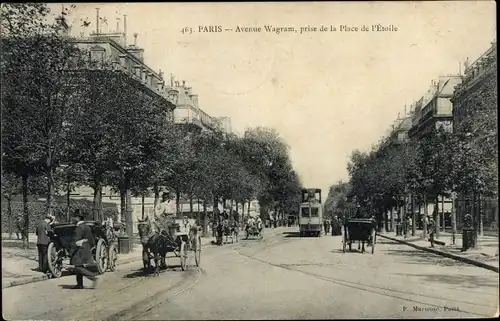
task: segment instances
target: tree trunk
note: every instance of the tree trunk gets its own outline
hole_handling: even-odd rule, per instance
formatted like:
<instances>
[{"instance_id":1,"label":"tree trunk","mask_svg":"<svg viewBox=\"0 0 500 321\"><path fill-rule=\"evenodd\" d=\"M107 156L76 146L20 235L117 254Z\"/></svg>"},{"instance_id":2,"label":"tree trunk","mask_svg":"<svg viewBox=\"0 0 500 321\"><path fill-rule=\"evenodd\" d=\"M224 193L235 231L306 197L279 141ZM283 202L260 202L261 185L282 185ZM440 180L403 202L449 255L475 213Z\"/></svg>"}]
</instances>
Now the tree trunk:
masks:
<instances>
[{"instance_id":1,"label":"tree trunk","mask_svg":"<svg viewBox=\"0 0 500 321\"><path fill-rule=\"evenodd\" d=\"M218 203L219 201L217 196L214 196L213 201L213 209L212 213L214 214L214 219L216 218L215 215L219 211L218 208Z\"/></svg>"},{"instance_id":2,"label":"tree trunk","mask_svg":"<svg viewBox=\"0 0 500 321\"><path fill-rule=\"evenodd\" d=\"M66 199L67 205L66 214L67 220L69 223L70 213L70 201L71 191L71 187L70 182L68 177L66 189Z\"/></svg>"},{"instance_id":3,"label":"tree trunk","mask_svg":"<svg viewBox=\"0 0 500 321\"><path fill-rule=\"evenodd\" d=\"M441 196L441 214L442 218L441 219L443 223L441 226L442 226L443 230L443 232L446 232L446 220L444 216L444 196Z\"/></svg>"},{"instance_id":4,"label":"tree trunk","mask_svg":"<svg viewBox=\"0 0 500 321\"><path fill-rule=\"evenodd\" d=\"M412 236L415 236L416 232L416 217L414 205L415 198L412 192L411 197L411 209L412 227L411 225L412 231Z\"/></svg>"},{"instance_id":5,"label":"tree trunk","mask_svg":"<svg viewBox=\"0 0 500 321\"><path fill-rule=\"evenodd\" d=\"M192 219L193 217L193 197L191 194L189 200L190 210L190 214L189 218Z\"/></svg>"},{"instance_id":6,"label":"tree trunk","mask_svg":"<svg viewBox=\"0 0 500 321\"><path fill-rule=\"evenodd\" d=\"M121 223L122 223L124 219L126 222L126 190L122 188L120 188L120 212L118 216L118 222Z\"/></svg>"},{"instance_id":7,"label":"tree trunk","mask_svg":"<svg viewBox=\"0 0 500 321\"><path fill-rule=\"evenodd\" d=\"M208 226L209 220L208 222L207 208L207 204L206 200L203 200L203 215L204 219L203 226L203 236L207 236L208 234Z\"/></svg>"},{"instance_id":8,"label":"tree trunk","mask_svg":"<svg viewBox=\"0 0 500 321\"><path fill-rule=\"evenodd\" d=\"M384 211L383 215L383 219L385 228L385 231L388 232L390 231L389 226L389 222L388 218L387 211Z\"/></svg>"},{"instance_id":9,"label":"tree trunk","mask_svg":"<svg viewBox=\"0 0 500 321\"><path fill-rule=\"evenodd\" d=\"M9 239L13 238L12 237L13 232L12 231L12 208L11 204L12 200L10 196L6 198L7 202L7 211L8 225L8 229Z\"/></svg>"},{"instance_id":10,"label":"tree trunk","mask_svg":"<svg viewBox=\"0 0 500 321\"><path fill-rule=\"evenodd\" d=\"M94 183L94 187L93 208L93 214L94 220L96 220L101 219L102 207L102 186L100 180L96 180Z\"/></svg>"},{"instance_id":11,"label":"tree trunk","mask_svg":"<svg viewBox=\"0 0 500 321\"><path fill-rule=\"evenodd\" d=\"M478 208L479 226L479 235L481 238L484 234L484 232L483 227L484 229L483 220L483 210L481 198L481 194L478 194Z\"/></svg>"},{"instance_id":12,"label":"tree trunk","mask_svg":"<svg viewBox=\"0 0 500 321\"><path fill-rule=\"evenodd\" d=\"M51 166L48 166L48 168L46 172L47 176L47 214L49 215L53 215L54 201L54 185L53 170Z\"/></svg>"},{"instance_id":13,"label":"tree trunk","mask_svg":"<svg viewBox=\"0 0 500 321\"><path fill-rule=\"evenodd\" d=\"M141 216L144 221L145 215L145 197L143 193L141 196Z\"/></svg>"},{"instance_id":14,"label":"tree trunk","mask_svg":"<svg viewBox=\"0 0 500 321\"><path fill-rule=\"evenodd\" d=\"M452 197L452 205L451 214L452 240L452 244L455 245L456 237L456 205L457 199L454 197Z\"/></svg>"},{"instance_id":15,"label":"tree trunk","mask_svg":"<svg viewBox=\"0 0 500 321\"><path fill-rule=\"evenodd\" d=\"M24 235L27 237L23 237L23 245L25 248L29 248L29 219L28 198L28 176L23 174L22 179L22 185L23 207L23 214L25 223L24 228Z\"/></svg>"},{"instance_id":16,"label":"tree trunk","mask_svg":"<svg viewBox=\"0 0 500 321\"><path fill-rule=\"evenodd\" d=\"M179 218L180 214L180 192L177 188L176 193L176 218Z\"/></svg>"},{"instance_id":17,"label":"tree trunk","mask_svg":"<svg viewBox=\"0 0 500 321\"><path fill-rule=\"evenodd\" d=\"M395 218L394 213L394 209L395 208L391 207L390 212L390 232L394 232L394 224Z\"/></svg>"},{"instance_id":18,"label":"tree trunk","mask_svg":"<svg viewBox=\"0 0 500 321\"><path fill-rule=\"evenodd\" d=\"M406 195L403 196L404 201L402 206L400 208L401 223L402 225L404 237L407 238L408 236L407 220L406 205Z\"/></svg>"},{"instance_id":19,"label":"tree trunk","mask_svg":"<svg viewBox=\"0 0 500 321\"><path fill-rule=\"evenodd\" d=\"M435 202L434 206L433 215L435 223L435 238L437 238L438 239L440 235L440 224L439 205L439 196L436 196L434 202Z\"/></svg>"},{"instance_id":20,"label":"tree trunk","mask_svg":"<svg viewBox=\"0 0 500 321\"><path fill-rule=\"evenodd\" d=\"M129 182L127 182L126 187L126 232L129 238L129 252L132 248L133 227L132 204L130 186Z\"/></svg>"},{"instance_id":21,"label":"tree trunk","mask_svg":"<svg viewBox=\"0 0 500 321\"><path fill-rule=\"evenodd\" d=\"M154 194L154 206L156 209L156 207L160 201L160 190L158 185L155 181L153 188Z\"/></svg>"},{"instance_id":22,"label":"tree trunk","mask_svg":"<svg viewBox=\"0 0 500 321\"><path fill-rule=\"evenodd\" d=\"M477 241L479 234L479 224L477 206L477 195L474 191L473 193L472 200L472 209L473 227L475 236L473 244L473 248L477 248L478 244L477 245Z\"/></svg>"},{"instance_id":23,"label":"tree trunk","mask_svg":"<svg viewBox=\"0 0 500 321\"><path fill-rule=\"evenodd\" d=\"M423 226L423 233L424 241L427 237L427 220L426 222L428 215L427 196L426 193L425 195L424 193L424 198L423 203L424 209Z\"/></svg>"}]
</instances>

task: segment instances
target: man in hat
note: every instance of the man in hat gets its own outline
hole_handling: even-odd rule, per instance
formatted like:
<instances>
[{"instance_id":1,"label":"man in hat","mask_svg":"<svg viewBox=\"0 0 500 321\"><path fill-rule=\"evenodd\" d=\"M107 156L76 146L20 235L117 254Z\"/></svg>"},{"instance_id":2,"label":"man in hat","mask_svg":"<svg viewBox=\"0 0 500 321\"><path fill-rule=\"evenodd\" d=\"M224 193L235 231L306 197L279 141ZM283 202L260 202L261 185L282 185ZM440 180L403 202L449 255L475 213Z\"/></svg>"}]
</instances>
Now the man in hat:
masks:
<instances>
[{"instance_id":1,"label":"man in hat","mask_svg":"<svg viewBox=\"0 0 500 321\"><path fill-rule=\"evenodd\" d=\"M174 232L175 214L168 212L168 204L170 201L170 196L168 192L164 192L162 195L162 200L155 208L152 219L152 222L156 232L161 233L163 230L173 243L175 241L173 236Z\"/></svg>"},{"instance_id":2,"label":"man in hat","mask_svg":"<svg viewBox=\"0 0 500 321\"><path fill-rule=\"evenodd\" d=\"M88 270L87 266L96 266L91 251L91 249L95 246L94 241L94 237L90 228L84 221L85 218L83 214L78 211L75 216L76 226L72 251L71 259L70 263L75 266L74 271L76 275L76 279L77 285L73 288L78 289L83 289L83 276L93 281L93 287L96 288L99 279L94 273Z\"/></svg>"},{"instance_id":3,"label":"man in hat","mask_svg":"<svg viewBox=\"0 0 500 321\"><path fill-rule=\"evenodd\" d=\"M50 242L50 239L48 235L49 231L52 229L50 225L53 220L53 216L47 215L40 221L36 227L37 242L38 254L39 271L44 273L48 273L48 263L47 256L48 246Z\"/></svg>"}]
</instances>

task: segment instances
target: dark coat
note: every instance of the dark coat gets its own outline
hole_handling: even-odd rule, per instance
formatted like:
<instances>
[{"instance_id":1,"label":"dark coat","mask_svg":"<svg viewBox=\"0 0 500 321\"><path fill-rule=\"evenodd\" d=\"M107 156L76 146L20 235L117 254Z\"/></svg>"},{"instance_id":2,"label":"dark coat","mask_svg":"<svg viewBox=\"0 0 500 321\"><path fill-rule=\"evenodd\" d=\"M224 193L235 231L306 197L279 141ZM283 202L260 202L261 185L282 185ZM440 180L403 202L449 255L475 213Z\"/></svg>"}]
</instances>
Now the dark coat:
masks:
<instances>
[{"instance_id":1,"label":"dark coat","mask_svg":"<svg viewBox=\"0 0 500 321\"><path fill-rule=\"evenodd\" d=\"M38 224L36 228L37 241L37 245L47 245L50 243L50 239L48 236L48 231L51 230L51 226L45 220L41 220Z\"/></svg>"},{"instance_id":2,"label":"dark coat","mask_svg":"<svg viewBox=\"0 0 500 321\"><path fill-rule=\"evenodd\" d=\"M91 250L95 246L94 241L94 237L90 227L83 222L76 227L75 232L71 258L70 264L77 266L88 265L93 265L94 261ZM84 242L82 246L80 247L76 245L76 242L83 239L87 239L87 242Z\"/></svg>"}]
</instances>

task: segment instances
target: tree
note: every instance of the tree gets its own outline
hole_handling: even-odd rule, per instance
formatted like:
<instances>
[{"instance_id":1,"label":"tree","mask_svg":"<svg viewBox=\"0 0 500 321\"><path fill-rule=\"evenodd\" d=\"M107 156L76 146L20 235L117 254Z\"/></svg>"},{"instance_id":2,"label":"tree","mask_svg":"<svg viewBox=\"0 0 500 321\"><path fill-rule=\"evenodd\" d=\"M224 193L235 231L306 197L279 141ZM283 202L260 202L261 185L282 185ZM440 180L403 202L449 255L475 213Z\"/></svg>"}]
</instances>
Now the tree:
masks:
<instances>
[{"instance_id":1,"label":"tree","mask_svg":"<svg viewBox=\"0 0 500 321\"><path fill-rule=\"evenodd\" d=\"M68 116L75 108L79 92L74 85L72 72L68 72L68 68L72 68L81 61L81 52L60 33L61 25L47 23L45 19L49 11L45 5L26 5L10 4L2 7L3 27L7 29L6 36L2 38L2 46L5 51L4 60L2 66L4 78L3 103L3 116L5 120L9 157L15 158L18 165L22 163L30 166L16 166L16 172L26 178L35 172L43 171L47 179L47 213L52 214L54 198L54 171L60 161L63 150L63 143L68 137L66 123ZM37 164L36 168L29 164Z\"/></svg>"}]
</instances>

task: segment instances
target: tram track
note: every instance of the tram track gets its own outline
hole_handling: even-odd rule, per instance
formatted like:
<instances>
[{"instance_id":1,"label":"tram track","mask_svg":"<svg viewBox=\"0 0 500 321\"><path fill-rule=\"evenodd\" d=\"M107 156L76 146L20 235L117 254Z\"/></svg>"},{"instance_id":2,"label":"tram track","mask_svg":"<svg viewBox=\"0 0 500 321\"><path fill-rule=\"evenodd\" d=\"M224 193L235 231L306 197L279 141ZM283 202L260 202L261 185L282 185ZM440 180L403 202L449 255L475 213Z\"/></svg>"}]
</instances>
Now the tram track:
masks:
<instances>
[{"instance_id":1,"label":"tram track","mask_svg":"<svg viewBox=\"0 0 500 321\"><path fill-rule=\"evenodd\" d=\"M455 303L472 306L479 306L496 308L496 306L481 303L458 300L411 292L399 290L381 286L372 285L325 276L320 274L299 269L300 266L325 266L321 264L278 264L256 257L256 254L259 254L273 247L285 243L278 243L274 242L250 254L242 253L241 250L237 250L238 254L249 259L271 266L294 272L300 273L304 275L331 283L347 287L366 292L382 295L396 299L400 299L424 306L429 306L435 308L441 308L444 306L423 301L412 297L421 297L432 300L451 301ZM460 308L460 312L482 317L490 317L490 315L478 313ZM457 291L457 289L449 288Z\"/></svg>"},{"instance_id":2,"label":"tram track","mask_svg":"<svg viewBox=\"0 0 500 321\"><path fill-rule=\"evenodd\" d=\"M103 319L105 321L130 320L136 320L147 314L153 309L172 300L173 299L178 296L194 287L198 282L204 273L202 269L198 267L193 270L189 270L182 272L186 275L167 289L163 289L156 291L153 295L149 296L142 300L133 304L133 305L128 308L115 313ZM186 284L186 283L188 278L190 283Z\"/></svg>"},{"instance_id":3,"label":"tram track","mask_svg":"<svg viewBox=\"0 0 500 321\"><path fill-rule=\"evenodd\" d=\"M75 302L60 308L50 310L32 317L32 319L39 320L48 320L54 318L54 316L62 316L62 319L83 320L95 319L97 318L89 318L89 314L96 314L98 319L102 319L101 313L103 309L109 301L116 299L117 295L125 293L128 290L133 289L138 287L143 288L147 288L148 283L154 283L161 279L161 276L170 272L171 266L164 271L160 272L160 277L154 277L153 274L144 274L144 276L137 276L137 279L118 287L109 288L99 292L94 296L89 299ZM154 296L162 292L168 292L173 288L178 288L181 284L185 283L185 277L180 280L167 289L163 288L152 295ZM110 320L123 319L120 317L113 319L114 315L119 316L127 312L132 308L128 308L111 315ZM120 271L120 275L116 276L118 280L124 278L131 271ZM187 270L181 273L189 272L194 268L199 271L199 268L190 263ZM140 301L140 307L144 308L143 301ZM166 258L175 258L175 256L169 256ZM92 307L91 312L89 313L89 306ZM83 311L80 313L73 313L76 311ZM197 280L202 273L197 275ZM110 306L115 305L111 302ZM180 266L174 266L180 269Z\"/></svg>"},{"instance_id":4,"label":"tram track","mask_svg":"<svg viewBox=\"0 0 500 321\"><path fill-rule=\"evenodd\" d=\"M140 319L147 315L154 309L174 299L180 295L190 290L196 286L202 278L202 276L210 278L206 271L200 267L196 267L196 275L190 277L190 282L186 285L186 279L184 278L178 281L173 285L167 289L163 289L155 292L154 294L145 299L133 304L132 306L128 308L115 313L102 320L107 321L130 320ZM231 246L226 248L232 251L238 250L233 247L241 246L247 242L242 243L227 244ZM264 247L264 249L278 244L274 242ZM279 235L274 235L265 241L269 241L276 238ZM218 272L228 271L232 268L229 268ZM216 258L212 258L207 261L210 262ZM182 273L190 272L193 270L189 270ZM263 248L259 247L259 251Z\"/></svg>"},{"instance_id":5,"label":"tram track","mask_svg":"<svg viewBox=\"0 0 500 321\"><path fill-rule=\"evenodd\" d=\"M73 311L77 311L82 307L84 311L89 305L96 303L101 302L103 297L104 298L117 294L115 293L121 293L126 290L147 281L147 277L143 277L145 278L140 278L118 288L113 288L108 290L104 292L101 292L90 300L85 300L85 302L80 302L72 304L56 309L48 311L38 315L34 316L33 319L38 320L48 320L56 315L63 314L67 312ZM73 317L74 320L81 320L81 318Z\"/></svg>"}]
</instances>

